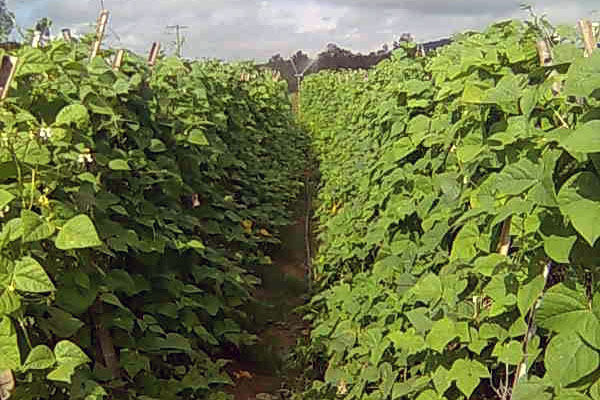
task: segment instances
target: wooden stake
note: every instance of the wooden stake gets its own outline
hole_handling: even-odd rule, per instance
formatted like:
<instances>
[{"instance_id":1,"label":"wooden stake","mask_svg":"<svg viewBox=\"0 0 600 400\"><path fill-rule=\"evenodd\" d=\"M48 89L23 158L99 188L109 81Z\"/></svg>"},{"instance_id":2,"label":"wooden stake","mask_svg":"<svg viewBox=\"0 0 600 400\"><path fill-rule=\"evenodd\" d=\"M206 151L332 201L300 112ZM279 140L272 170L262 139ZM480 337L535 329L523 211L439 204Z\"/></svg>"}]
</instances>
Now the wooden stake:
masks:
<instances>
[{"instance_id":1,"label":"wooden stake","mask_svg":"<svg viewBox=\"0 0 600 400\"><path fill-rule=\"evenodd\" d=\"M18 58L6 55L1 58L2 60L0 66L0 100L3 100L7 97L9 89L15 74Z\"/></svg>"},{"instance_id":2,"label":"wooden stake","mask_svg":"<svg viewBox=\"0 0 600 400\"><path fill-rule=\"evenodd\" d=\"M35 30L33 36L31 46L34 48L38 48L40 44L42 32L38 30Z\"/></svg>"},{"instance_id":3,"label":"wooden stake","mask_svg":"<svg viewBox=\"0 0 600 400\"><path fill-rule=\"evenodd\" d=\"M512 222L512 217L508 217L504 222L502 228L498 248L498 252L502 255L507 256L509 252L510 248L510 230Z\"/></svg>"},{"instance_id":4,"label":"wooden stake","mask_svg":"<svg viewBox=\"0 0 600 400\"><path fill-rule=\"evenodd\" d=\"M546 40L541 40L537 42L537 49L540 62L540 65L544 66L548 66L552 64L552 54L550 49Z\"/></svg>"},{"instance_id":5,"label":"wooden stake","mask_svg":"<svg viewBox=\"0 0 600 400\"><path fill-rule=\"evenodd\" d=\"M160 51L160 46L161 48L160 42L154 42L151 49L148 60L148 65L153 67L156 63L158 55Z\"/></svg>"},{"instance_id":6,"label":"wooden stake","mask_svg":"<svg viewBox=\"0 0 600 400\"><path fill-rule=\"evenodd\" d=\"M577 23L582 33L584 41L585 52L584 57L590 57L596 47L596 42L595 38L592 24L590 20L581 20Z\"/></svg>"},{"instance_id":7,"label":"wooden stake","mask_svg":"<svg viewBox=\"0 0 600 400\"><path fill-rule=\"evenodd\" d=\"M116 54L113 63L112 68L115 70L119 70L122 64L123 59L124 55L124 51L123 49L119 49Z\"/></svg>"},{"instance_id":8,"label":"wooden stake","mask_svg":"<svg viewBox=\"0 0 600 400\"><path fill-rule=\"evenodd\" d=\"M109 10L102 10L99 17L97 25L96 34L96 40L93 45L91 53L90 58L91 59L95 58L100 50L101 44L105 34L106 26L108 21L109 15Z\"/></svg>"},{"instance_id":9,"label":"wooden stake","mask_svg":"<svg viewBox=\"0 0 600 400\"><path fill-rule=\"evenodd\" d=\"M5 370L0 372L0 399L4 400L5 399L10 399L11 395L15 388L15 379L12 370Z\"/></svg>"},{"instance_id":10,"label":"wooden stake","mask_svg":"<svg viewBox=\"0 0 600 400\"><path fill-rule=\"evenodd\" d=\"M71 30L67 28L66 28L62 30L63 39L67 42L71 42L72 40Z\"/></svg>"}]
</instances>

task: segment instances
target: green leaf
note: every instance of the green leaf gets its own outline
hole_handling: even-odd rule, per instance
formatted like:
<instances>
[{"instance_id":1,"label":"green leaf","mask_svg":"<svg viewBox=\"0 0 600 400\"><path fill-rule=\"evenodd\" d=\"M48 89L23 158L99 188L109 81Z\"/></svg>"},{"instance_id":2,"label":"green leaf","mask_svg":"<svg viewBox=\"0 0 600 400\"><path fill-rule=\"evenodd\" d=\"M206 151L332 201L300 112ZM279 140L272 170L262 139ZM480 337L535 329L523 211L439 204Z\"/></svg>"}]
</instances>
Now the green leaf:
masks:
<instances>
[{"instance_id":1,"label":"green leaf","mask_svg":"<svg viewBox=\"0 0 600 400\"><path fill-rule=\"evenodd\" d=\"M10 318L4 315L0 323L0 370L4 370L8 369L15 370L21 367L21 360L17 336L16 332Z\"/></svg>"},{"instance_id":2,"label":"green leaf","mask_svg":"<svg viewBox=\"0 0 600 400\"><path fill-rule=\"evenodd\" d=\"M411 328L407 331L394 331L388 334L387 338L394 344L395 348L407 351L408 354L411 355L415 354L425 349L425 341L422 335L416 334L415 328Z\"/></svg>"},{"instance_id":3,"label":"green leaf","mask_svg":"<svg viewBox=\"0 0 600 400\"><path fill-rule=\"evenodd\" d=\"M525 316L531 308L535 302L540 296L545 286L545 280L543 276L539 275L532 280L528 283L520 287L518 292L517 299L517 304L522 316Z\"/></svg>"},{"instance_id":4,"label":"green leaf","mask_svg":"<svg viewBox=\"0 0 600 400\"><path fill-rule=\"evenodd\" d=\"M87 215L79 215L69 220L63 227L59 233L55 241L56 247L62 250L79 249L91 247L96 247L102 245L92 221Z\"/></svg>"},{"instance_id":5,"label":"green leaf","mask_svg":"<svg viewBox=\"0 0 600 400\"><path fill-rule=\"evenodd\" d=\"M120 353L120 363L122 367L126 370L130 378L134 378L137 374L143 370L147 371L151 371L150 360L149 358L143 355L139 354L139 352L128 349L123 349Z\"/></svg>"},{"instance_id":6,"label":"green leaf","mask_svg":"<svg viewBox=\"0 0 600 400\"><path fill-rule=\"evenodd\" d=\"M497 343L493 353L494 356L498 357L498 361L510 365L518 365L522 361L523 357L522 344L516 341L512 341L507 344Z\"/></svg>"},{"instance_id":7,"label":"green leaf","mask_svg":"<svg viewBox=\"0 0 600 400\"><path fill-rule=\"evenodd\" d=\"M47 369L53 367L56 362L56 359L51 349L44 345L38 345L30 351L24 364L23 363L22 371L35 370L40 370Z\"/></svg>"},{"instance_id":8,"label":"green leaf","mask_svg":"<svg viewBox=\"0 0 600 400\"><path fill-rule=\"evenodd\" d=\"M559 143L571 153L581 153L585 154L592 153L596 153L600 152L600 133L600 120L593 120L579 126L568 136Z\"/></svg>"},{"instance_id":9,"label":"green leaf","mask_svg":"<svg viewBox=\"0 0 600 400\"><path fill-rule=\"evenodd\" d=\"M24 257L16 262L15 266L14 275L15 286L17 290L25 292L38 293L42 293L54 291L55 287L44 269L35 259L28 257Z\"/></svg>"},{"instance_id":10,"label":"green leaf","mask_svg":"<svg viewBox=\"0 0 600 400\"><path fill-rule=\"evenodd\" d=\"M433 274L428 274L419 281L416 285L413 290L416 296L417 300L429 304L434 304L441 298L442 292L442 284L440 279L437 275Z\"/></svg>"},{"instance_id":11,"label":"green leaf","mask_svg":"<svg viewBox=\"0 0 600 400\"><path fill-rule=\"evenodd\" d=\"M71 384L71 378L75 371L76 367L72 365L68 364L62 364L52 371L46 376L48 380L67 383Z\"/></svg>"},{"instance_id":12,"label":"green leaf","mask_svg":"<svg viewBox=\"0 0 600 400\"><path fill-rule=\"evenodd\" d=\"M75 335L84 325L82 321L74 317L70 314L56 307L51 307L47 309L50 316L48 321L49 327L52 332L60 338L69 338Z\"/></svg>"},{"instance_id":13,"label":"green leaf","mask_svg":"<svg viewBox=\"0 0 600 400\"><path fill-rule=\"evenodd\" d=\"M21 218L23 226L23 234L22 238L25 243L38 241L46 239L53 235L55 231L55 227L47 222L43 217L34 212L25 209L21 211Z\"/></svg>"},{"instance_id":14,"label":"green leaf","mask_svg":"<svg viewBox=\"0 0 600 400\"><path fill-rule=\"evenodd\" d=\"M150 146L147 148L152 152L157 153L166 151L168 149L167 148L163 141L155 138L151 139Z\"/></svg>"},{"instance_id":15,"label":"green leaf","mask_svg":"<svg viewBox=\"0 0 600 400\"><path fill-rule=\"evenodd\" d=\"M21 299L19 295L15 292L10 290L4 290L0 297L0 316L8 315L20 309L21 307Z\"/></svg>"},{"instance_id":16,"label":"green leaf","mask_svg":"<svg viewBox=\"0 0 600 400\"><path fill-rule=\"evenodd\" d=\"M477 224L473 222L469 222L461 229L454 241L452 248L451 257L450 256L451 261L462 260L471 260L478 254L475 246L479 238L479 230Z\"/></svg>"},{"instance_id":17,"label":"green leaf","mask_svg":"<svg viewBox=\"0 0 600 400\"><path fill-rule=\"evenodd\" d=\"M16 197L13 195L9 192L3 189L0 189L0 209L3 209Z\"/></svg>"},{"instance_id":18,"label":"green leaf","mask_svg":"<svg viewBox=\"0 0 600 400\"><path fill-rule=\"evenodd\" d=\"M458 336L454 322L446 318L435 322L434 322L433 326L426 338L427 344L434 350L440 353L443 353L446 346L447 345Z\"/></svg>"},{"instance_id":19,"label":"green leaf","mask_svg":"<svg viewBox=\"0 0 600 400\"><path fill-rule=\"evenodd\" d=\"M110 161L108 165L111 170L120 171L126 171L131 170L131 169L127 161L122 159L115 159Z\"/></svg>"},{"instance_id":20,"label":"green leaf","mask_svg":"<svg viewBox=\"0 0 600 400\"><path fill-rule=\"evenodd\" d=\"M560 334L553 338L547 348L544 361L547 374L555 385L563 387L573 383L590 374L596 370L600 364L600 356L597 351L585 344L578 334L574 333L568 333L566 334Z\"/></svg>"},{"instance_id":21,"label":"green leaf","mask_svg":"<svg viewBox=\"0 0 600 400\"><path fill-rule=\"evenodd\" d=\"M433 376L433 381L435 388L439 393L443 394L449 389L452 384L453 378L450 371L441 365L436 371Z\"/></svg>"},{"instance_id":22,"label":"green leaf","mask_svg":"<svg viewBox=\"0 0 600 400\"><path fill-rule=\"evenodd\" d=\"M69 341L63 340L56 344L54 351L55 356L57 361L59 365L64 364L69 364L77 366L82 365L91 361L85 353L75 344Z\"/></svg>"},{"instance_id":23,"label":"green leaf","mask_svg":"<svg viewBox=\"0 0 600 400\"><path fill-rule=\"evenodd\" d=\"M553 398L552 394L547 391L548 387L542 384L533 382L519 382L515 389L513 393L512 400L550 400Z\"/></svg>"},{"instance_id":24,"label":"green leaf","mask_svg":"<svg viewBox=\"0 0 600 400\"><path fill-rule=\"evenodd\" d=\"M593 247L600 234L600 179L594 174L590 172L584 172L576 175L569 179L561 189L558 196L558 202L562 213L568 217L575 228L586 240Z\"/></svg>"},{"instance_id":25,"label":"green leaf","mask_svg":"<svg viewBox=\"0 0 600 400\"><path fill-rule=\"evenodd\" d=\"M552 236L546 237L544 241L544 249L547 255L555 261L559 263L569 263L570 253L577 240L577 236L570 236L566 237L553 235Z\"/></svg>"},{"instance_id":26,"label":"green leaf","mask_svg":"<svg viewBox=\"0 0 600 400\"><path fill-rule=\"evenodd\" d=\"M596 349L600 350L600 321L594 313L588 313L580 322L578 328L578 332L586 343L590 345Z\"/></svg>"},{"instance_id":27,"label":"green leaf","mask_svg":"<svg viewBox=\"0 0 600 400\"><path fill-rule=\"evenodd\" d=\"M579 392L575 389L561 389L558 393L558 395L553 399L556 400L589 400L590 398L584 394L580 392Z\"/></svg>"},{"instance_id":28,"label":"green leaf","mask_svg":"<svg viewBox=\"0 0 600 400\"><path fill-rule=\"evenodd\" d=\"M187 140L188 142L193 144L202 146L206 146L210 144L202 131L198 129L193 129L188 135Z\"/></svg>"},{"instance_id":29,"label":"green leaf","mask_svg":"<svg viewBox=\"0 0 600 400\"><path fill-rule=\"evenodd\" d=\"M57 114L56 119L56 124L68 126L74 124L78 128L83 128L89 125L90 119L88 111L86 107L81 104L74 104L65 107Z\"/></svg>"},{"instance_id":30,"label":"green leaf","mask_svg":"<svg viewBox=\"0 0 600 400\"><path fill-rule=\"evenodd\" d=\"M456 380L456 384L460 391L468 398L470 397L473 392L479 385L481 378L488 378L490 374L487 368L476 360L458 359L454 364L451 370L452 375Z\"/></svg>"},{"instance_id":31,"label":"green leaf","mask_svg":"<svg viewBox=\"0 0 600 400\"><path fill-rule=\"evenodd\" d=\"M561 283L549 289L544 296L541 305L536 314L536 320L538 325L543 328L551 330L558 333L565 333L572 332L586 316L589 312L587 308L587 299L584 293L573 290Z\"/></svg>"}]
</instances>

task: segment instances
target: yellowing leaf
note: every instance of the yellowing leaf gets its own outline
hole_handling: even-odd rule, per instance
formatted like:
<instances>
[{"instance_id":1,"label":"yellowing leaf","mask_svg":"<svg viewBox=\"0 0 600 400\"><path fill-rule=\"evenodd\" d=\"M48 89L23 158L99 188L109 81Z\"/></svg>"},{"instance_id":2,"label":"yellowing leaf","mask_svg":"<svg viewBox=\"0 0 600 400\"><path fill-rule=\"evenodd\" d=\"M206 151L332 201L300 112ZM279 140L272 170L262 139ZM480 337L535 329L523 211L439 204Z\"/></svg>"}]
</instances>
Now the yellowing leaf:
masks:
<instances>
[{"instance_id":1,"label":"yellowing leaf","mask_svg":"<svg viewBox=\"0 0 600 400\"><path fill-rule=\"evenodd\" d=\"M272 234L268 231L265 229L260 229L259 233L263 236L268 237L272 237Z\"/></svg>"},{"instance_id":2,"label":"yellowing leaf","mask_svg":"<svg viewBox=\"0 0 600 400\"><path fill-rule=\"evenodd\" d=\"M241 224L243 227L246 233L250 234L252 231L253 226L253 222L248 220L245 220L241 222Z\"/></svg>"}]
</instances>

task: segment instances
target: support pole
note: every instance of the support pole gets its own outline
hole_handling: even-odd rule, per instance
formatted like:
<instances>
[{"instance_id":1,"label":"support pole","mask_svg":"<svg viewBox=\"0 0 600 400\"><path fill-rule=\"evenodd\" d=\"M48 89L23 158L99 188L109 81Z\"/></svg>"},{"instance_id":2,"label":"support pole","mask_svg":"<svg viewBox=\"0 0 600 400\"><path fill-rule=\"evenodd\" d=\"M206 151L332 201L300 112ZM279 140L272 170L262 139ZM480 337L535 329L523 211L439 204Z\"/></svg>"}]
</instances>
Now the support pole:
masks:
<instances>
[{"instance_id":1,"label":"support pole","mask_svg":"<svg viewBox=\"0 0 600 400\"><path fill-rule=\"evenodd\" d=\"M112 67L115 71L119 70L121 67L124 56L124 51L123 49L119 49L115 55Z\"/></svg>"},{"instance_id":2,"label":"support pole","mask_svg":"<svg viewBox=\"0 0 600 400\"><path fill-rule=\"evenodd\" d=\"M0 100L4 100L7 96L15 73L18 60L18 58L7 55L3 55L0 66Z\"/></svg>"},{"instance_id":3,"label":"support pole","mask_svg":"<svg viewBox=\"0 0 600 400\"><path fill-rule=\"evenodd\" d=\"M160 51L160 46L161 48L160 42L154 42L151 49L148 59L148 65L150 66L154 66L158 57L158 55Z\"/></svg>"},{"instance_id":4,"label":"support pole","mask_svg":"<svg viewBox=\"0 0 600 400\"><path fill-rule=\"evenodd\" d=\"M96 39L92 47L91 55L90 56L90 60L96 57L100 50L101 44L105 34L106 26L108 21L109 15L109 10L102 10L99 17L97 25L96 34Z\"/></svg>"}]
</instances>

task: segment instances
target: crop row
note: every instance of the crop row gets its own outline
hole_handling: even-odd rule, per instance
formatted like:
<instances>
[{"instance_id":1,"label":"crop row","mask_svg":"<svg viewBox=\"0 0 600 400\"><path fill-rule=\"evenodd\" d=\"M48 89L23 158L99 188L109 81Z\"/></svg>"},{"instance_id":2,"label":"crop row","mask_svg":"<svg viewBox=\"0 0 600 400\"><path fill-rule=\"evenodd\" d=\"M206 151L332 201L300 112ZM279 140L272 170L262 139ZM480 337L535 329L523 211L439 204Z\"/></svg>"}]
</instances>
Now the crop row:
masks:
<instances>
[{"instance_id":1,"label":"crop row","mask_svg":"<svg viewBox=\"0 0 600 400\"><path fill-rule=\"evenodd\" d=\"M427 57L415 58L410 43L369 72L322 72L305 79L300 106L304 123L310 128L323 182L319 196L320 248L314 268L319 291L310 304L313 327L310 349L318 367L312 372L316 378L304 398L451 400L491 398L505 399L600 399L600 95L600 52L586 58L573 32L560 41L536 24L511 21L493 25L483 32L460 35L449 47ZM535 45L542 41L554 59L541 67Z\"/></svg>"},{"instance_id":2,"label":"crop row","mask_svg":"<svg viewBox=\"0 0 600 400\"><path fill-rule=\"evenodd\" d=\"M79 42L54 41L42 49L25 47L12 54L19 58L14 82L0 110L0 365L3 397L15 386L14 399L224 399L223 387L232 382L224 370L226 349L255 342L248 308L254 301L252 293L258 281L254 272L269 265L268 251L277 243L277 229L290 221L288 206L300 187L299 172L303 164L303 137L295 125L285 85L268 73L259 72L250 64L229 65L213 62L185 62L172 58L162 59L153 67L129 53L120 69L114 69L100 56L89 61L89 37Z\"/></svg>"}]
</instances>

